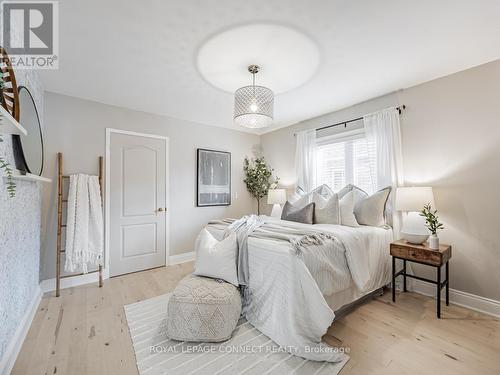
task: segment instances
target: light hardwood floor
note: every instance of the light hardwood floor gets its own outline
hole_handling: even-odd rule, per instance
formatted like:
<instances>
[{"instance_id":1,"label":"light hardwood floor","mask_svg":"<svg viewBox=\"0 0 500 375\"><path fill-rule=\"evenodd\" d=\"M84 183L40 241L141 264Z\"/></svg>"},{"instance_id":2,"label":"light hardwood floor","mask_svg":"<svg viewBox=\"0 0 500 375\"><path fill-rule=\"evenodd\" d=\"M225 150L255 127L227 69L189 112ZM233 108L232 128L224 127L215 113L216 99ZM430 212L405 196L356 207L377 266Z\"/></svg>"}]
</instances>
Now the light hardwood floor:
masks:
<instances>
[{"instance_id":1,"label":"light hardwood floor","mask_svg":"<svg viewBox=\"0 0 500 375\"><path fill-rule=\"evenodd\" d=\"M342 371L341 375L354 374L500 374L500 320L495 318L455 306L443 307L441 320L435 319L435 304L433 299L412 293L399 294L396 306L390 302L390 292L362 305L333 324L325 338L331 345L349 347L351 359ZM192 271L192 262L179 265L146 271L106 280L103 288L99 288L94 284L63 290L59 299L52 293L44 295L12 373L17 375L60 374L78 375L83 374L137 374L136 364L123 308L124 305L159 295L171 291L182 277Z\"/></svg>"}]
</instances>

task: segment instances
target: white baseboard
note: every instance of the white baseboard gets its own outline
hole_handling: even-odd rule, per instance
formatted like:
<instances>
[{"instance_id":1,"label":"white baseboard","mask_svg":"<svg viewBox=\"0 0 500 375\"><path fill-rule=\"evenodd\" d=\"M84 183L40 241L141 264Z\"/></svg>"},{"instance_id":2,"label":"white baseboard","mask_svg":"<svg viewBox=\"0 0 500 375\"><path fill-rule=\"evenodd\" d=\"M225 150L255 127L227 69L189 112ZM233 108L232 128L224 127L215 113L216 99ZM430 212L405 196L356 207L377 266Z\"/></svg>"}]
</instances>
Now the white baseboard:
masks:
<instances>
[{"instance_id":1,"label":"white baseboard","mask_svg":"<svg viewBox=\"0 0 500 375\"><path fill-rule=\"evenodd\" d=\"M98 284L98 273L90 273L84 275L76 276L68 278L61 279L61 289L69 288L91 283L95 283ZM56 289L56 278L44 280L41 283L41 289L43 293L51 292Z\"/></svg>"},{"instance_id":2,"label":"white baseboard","mask_svg":"<svg viewBox=\"0 0 500 375\"><path fill-rule=\"evenodd\" d=\"M194 261L195 259L195 252L193 251L194 252L189 252L175 255L169 256L168 261L168 265L173 265L187 262Z\"/></svg>"},{"instance_id":3,"label":"white baseboard","mask_svg":"<svg viewBox=\"0 0 500 375\"><path fill-rule=\"evenodd\" d=\"M497 317L500 317L500 301L495 300L479 296L469 293L449 288L449 295L450 303L476 311ZM436 286L417 280L413 280L413 291L420 294L433 297L436 297ZM442 300L445 300L445 294L444 289L441 295Z\"/></svg>"},{"instance_id":4,"label":"white baseboard","mask_svg":"<svg viewBox=\"0 0 500 375\"><path fill-rule=\"evenodd\" d=\"M98 276L95 272L90 274L82 275L69 278L61 279L61 289L69 288L92 283L98 283ZM189 252L168 257L168 265L173 265L193 261L195 260L195 252ZM44 280L41 283L41 289L43 293L51 292L56 289L56 278ZM104 269L104 279L107 278Z\"/></svg>"},{"instance_id":5,"label":"white baseboard","mask_svg":"<svg viewBox=\"0 0 500 375\"><path fill-rule=\"evenodd\" d=\"M19 323L15 332L9 343L3 356L0 360L0 375L9 375L11 372L31 324L37 310L42 296L42 291L39 284L30 304L27 308L24 315Z\"/></svg>"}]
</instances>

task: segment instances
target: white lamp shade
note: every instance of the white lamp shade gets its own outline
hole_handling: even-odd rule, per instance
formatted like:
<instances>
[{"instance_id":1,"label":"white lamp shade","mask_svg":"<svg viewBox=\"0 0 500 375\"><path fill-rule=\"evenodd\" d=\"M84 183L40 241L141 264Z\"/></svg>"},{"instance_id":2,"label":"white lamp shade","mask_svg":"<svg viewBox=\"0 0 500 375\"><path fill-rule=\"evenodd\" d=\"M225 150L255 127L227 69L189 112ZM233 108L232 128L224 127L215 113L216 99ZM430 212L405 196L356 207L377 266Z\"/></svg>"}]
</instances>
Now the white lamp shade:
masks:
<instances>
[{"instance_id":1,"label":"white lamp shade","mask_svg":"<svg viewBox=\"0 0 500 375\"><path fill-rule=\"evenodd\" d=\"M430 204L434 208L435 206L433 192L431 187L401 187L397 188L396 195L396 201L395 206L396 210L401 211L414 212L421 211L426 204Z\"/></svg>"},{"instance_id":2,"label":"white lamp shade","mask_svg":"<svg viewBox=\"0 0 500 375\"><path fill-rule=\"evenodd\" d=\"M268 195L267 202L269 204L284 204L286 201L286 190L284 189L273 189L268 191Z\"/></svg>"}]
</instances>

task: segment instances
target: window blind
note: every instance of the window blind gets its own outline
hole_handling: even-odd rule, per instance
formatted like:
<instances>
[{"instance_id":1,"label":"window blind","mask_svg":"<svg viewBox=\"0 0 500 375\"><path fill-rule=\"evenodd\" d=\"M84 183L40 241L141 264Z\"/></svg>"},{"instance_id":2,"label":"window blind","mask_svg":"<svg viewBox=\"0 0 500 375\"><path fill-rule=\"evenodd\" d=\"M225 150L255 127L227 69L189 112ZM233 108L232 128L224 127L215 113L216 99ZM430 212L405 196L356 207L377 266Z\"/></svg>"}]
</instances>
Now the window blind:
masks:
<instances>
[{"instance_id":1,"label":"window blind","mask_svg":"<svg viewBox=\"0 0 500 375\"><path fill-rule=\"evenodd\" d=\"M326 184L335 191L339 191L343 187L348 184L353 184L370 194L374 193L375 185L372 173L375 164L372 159L374 154L370 148L374 146L368 144L364 132L342 137L332 137L323 139L319 139L317 151L317 166L316 171L318 185Z\"/></svg>"}]
</instances>

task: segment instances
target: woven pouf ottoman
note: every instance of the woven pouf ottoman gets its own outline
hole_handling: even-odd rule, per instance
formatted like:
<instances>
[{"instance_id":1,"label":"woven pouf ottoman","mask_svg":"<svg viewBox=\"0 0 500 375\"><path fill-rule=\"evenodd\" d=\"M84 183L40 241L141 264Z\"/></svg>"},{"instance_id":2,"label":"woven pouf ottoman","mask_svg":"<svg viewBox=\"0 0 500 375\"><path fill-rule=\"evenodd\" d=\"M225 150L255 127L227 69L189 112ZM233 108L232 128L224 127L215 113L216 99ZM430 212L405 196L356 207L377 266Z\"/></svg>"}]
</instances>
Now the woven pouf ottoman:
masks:
<instances>
[{"instance_id":1,"label":"woven pouf ottoman","mask_svg":"<svg viewBox=\"0 0 500 375\"><path fill-rule=\"evenodd\" d=\"M193 275L189 275L179 282L169 299L167 311L167 334L171 339L183 341L208 342L219 342L229 339L236 326L241 314L241 299L239 291L234 285L218 280Z\"/></svg>"}]
</instances>

